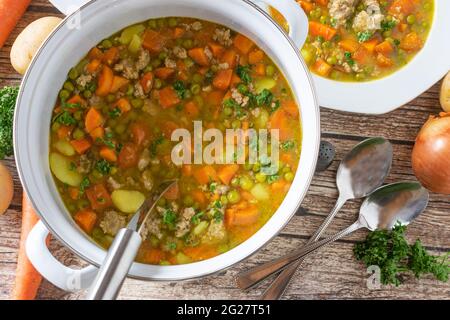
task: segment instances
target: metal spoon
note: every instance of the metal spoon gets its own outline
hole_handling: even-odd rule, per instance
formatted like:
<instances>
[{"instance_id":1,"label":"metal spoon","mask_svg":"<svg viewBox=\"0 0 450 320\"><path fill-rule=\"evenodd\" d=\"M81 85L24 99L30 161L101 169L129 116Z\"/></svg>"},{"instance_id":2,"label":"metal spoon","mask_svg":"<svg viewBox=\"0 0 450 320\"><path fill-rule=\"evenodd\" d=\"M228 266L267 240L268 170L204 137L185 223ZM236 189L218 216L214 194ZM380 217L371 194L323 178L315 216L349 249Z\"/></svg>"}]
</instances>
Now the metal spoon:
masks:
<instances>
[{"instance_id":1,"label":"metal spoon","mask_svg":"<svg viewBox=\"0 0 450 320\"><path fill-rule=\"evenodd\" d=\"M146 221L158 202L171 187L178 182L175 180L162 183L158 189L161 192L155 198L154 194L147 199L134 215L127 227L119 230L97 275L87 295L87 300L115 300L120 290L124 280L137 254L142 241L141 232Z\"/></svg>"},{"instance_id":2,"label":"metal spoon","mask_svg":"<svg viewBox=\"0 0 450 320\"><path fill-rule=\"evenodd\" d=\"M361 198L365 197L382 185L390 170L393 156L393 150L390 142L382 138L372 138L364 141L355 146L350 152L342 161L338 169L337 176L337 185L339 192L339 197L333 210L314 234L309 241L308 244L312 243L318 240L329 225L337 213L348 200ZM237 275L236 281L238 287L244 290L249 289L271 275L287 267L287 264L280 263L280 258L244 272ZM283 272L283 283L278 287L279 289L273 291L269 287L269 291L263 295L263 298L271 299L275 299L281 296L290 279L303 260L299 260Z\"/></svg>"},{"instance_id":3,"label":"metal spoon","mask_svg":"<svg viewBox=\"0 0 450 320\"><path fill-rule=\"evenodd\" d=\"M414 182L404 182L389 185L379 188L366 199L361 207L359 218L354 224L330 237L306 246L291 253L277 260L280 265L287 265L291 263L307 256L318 249L330 243L340 239L360 229L365 228L371 231L380 230L390 230L398 223L402 225L407 225L421 214L425 209L428 203L429 197L429 192L418 183Z\"/></svg>"}]
</instances>

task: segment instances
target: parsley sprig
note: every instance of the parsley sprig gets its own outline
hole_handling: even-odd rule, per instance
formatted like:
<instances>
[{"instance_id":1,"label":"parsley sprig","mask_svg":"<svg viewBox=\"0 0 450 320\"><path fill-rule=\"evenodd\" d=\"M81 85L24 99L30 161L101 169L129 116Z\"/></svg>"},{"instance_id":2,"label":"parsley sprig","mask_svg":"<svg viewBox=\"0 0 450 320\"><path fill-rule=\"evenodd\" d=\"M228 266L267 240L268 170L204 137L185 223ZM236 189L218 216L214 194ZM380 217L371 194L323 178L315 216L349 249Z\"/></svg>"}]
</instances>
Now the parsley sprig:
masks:
<instances>
[{"instance_id":1,"label":"parsley sprig","mask_svg":"<svg viewBox=\"0 0 450 320\"><path fill-rule=\"evenodd\" d=\"M365 241L356 245L354 249L354 253L357 260L361 261L367 266L378 265L381 270L381 282L384 284L393 284L397 286L402 283L402 279L401 275L407 273L413 273L416 278L420 278L422 275L431 274L437 279L443 282L448 281L450 269L448 258L448 254L440 257L430 255L423 246L419 239L413 245L409 245L405 238L406 226L402 226L397 224L392 231L387 231L383 230L371 232L367 237Z\"/></svg>"}]
</instances>

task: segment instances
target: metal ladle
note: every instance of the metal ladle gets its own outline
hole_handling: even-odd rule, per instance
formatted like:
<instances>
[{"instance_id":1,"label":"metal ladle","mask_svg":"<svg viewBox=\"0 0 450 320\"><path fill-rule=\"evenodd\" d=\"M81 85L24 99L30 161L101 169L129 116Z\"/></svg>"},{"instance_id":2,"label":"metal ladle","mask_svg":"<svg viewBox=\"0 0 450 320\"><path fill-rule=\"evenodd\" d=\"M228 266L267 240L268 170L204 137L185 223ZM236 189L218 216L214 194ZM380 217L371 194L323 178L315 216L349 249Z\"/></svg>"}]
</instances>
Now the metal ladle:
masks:
<instances>
[{"instance_id":1,"label":"metal ladle","mask_svg":"<svg viewBox=\"0 0 450 320\"><path fill-rule=\"evenodd\" d=\"M332 211L308 242L310 244L318 240L334 218L337 213L348 200L361 198L365 197L382 185L390 170L393 157L393 150L390 142L382 138L372 138L364 141L355 146L346 156L342 161L337 172L337 185L339 192L339 197ZM303 258L288 266L288 264L283 262L280 258L251 269L242 273L238 274L236 280L238 287L244 290L249 289L271 275L283 269L283 271L276 280L276 286L270 288L264 293L262 298L267 299L276 299L280 297L289 283L296 270L302 264Z\"/></svg>"},{"instance_id":2,"label":"metal ladle","mask_svg":"<svg viewBox=\"0 0 450 320\"><path fill-rule=\"evenodd\" d=\"M137 211L126 227L119 230L95 279L93 284L90 288L86 300L112 300L116 299L119 292L131 266L135 259L142 241L141 232L144 225L147 219L152 212L158 202L170 188L178 182L175 180L162 183L158 189L160 192L158 196L150 196Z\"/></svg>"}]
</instances>

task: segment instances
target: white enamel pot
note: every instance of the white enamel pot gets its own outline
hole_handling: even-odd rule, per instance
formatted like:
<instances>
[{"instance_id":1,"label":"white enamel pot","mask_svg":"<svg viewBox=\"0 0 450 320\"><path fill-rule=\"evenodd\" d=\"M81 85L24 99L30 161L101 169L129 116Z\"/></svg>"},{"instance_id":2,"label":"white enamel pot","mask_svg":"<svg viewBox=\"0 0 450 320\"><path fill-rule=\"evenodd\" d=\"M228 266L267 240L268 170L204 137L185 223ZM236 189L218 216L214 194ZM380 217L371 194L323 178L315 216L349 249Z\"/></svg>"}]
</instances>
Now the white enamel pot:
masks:
<instances>
[{"instance_id":1,"label":"white enamel pot","mask_svg":"<svg viewBox=\"0 0 450 320\"><path fill-rule=\"evenodd\" d=\"M153 18L172 16L191 17L215 22L229 27L248 36L267 52L285 75L300 106L301 121L303 128L302 152L297 175L285 200L270 220L251 238L228 252L207 260L186 265L168 266L156 266L134 263L129 272L130 277L148 280L187 280L211 274L224 269L250 256L276 235L288 222L298 208L307 191L314 173L319 148L320 134L319 110L311 78L297 48L301 47L307 35L307 19L294 0L265 0L257 4L246 0L95 0L82 5L85 1L71 1L82 6L80 10L71 13L48 38L37 53L24 77L16 108L14 128L15 154L19 174L25 190L42 220L32 231L27 242L27 253L32 263L42 275L59 288L69 291L79 290L89 286L105 256L106 252L89 239L73 221L59 196L49 169L49 131L52 111L59 89L63 84L68 71L94 46L104 38L131 24ZM89 267L79 270L74 270L59 263L46 248L45 241L49 231L58 239L81 258L90 263ZM262 10L268 3L274 5L288 18L293 31L289 36ZM75 7L66 7L68 1L52 0L62 12L69 14Z\"/></svg>"}]
</instances>

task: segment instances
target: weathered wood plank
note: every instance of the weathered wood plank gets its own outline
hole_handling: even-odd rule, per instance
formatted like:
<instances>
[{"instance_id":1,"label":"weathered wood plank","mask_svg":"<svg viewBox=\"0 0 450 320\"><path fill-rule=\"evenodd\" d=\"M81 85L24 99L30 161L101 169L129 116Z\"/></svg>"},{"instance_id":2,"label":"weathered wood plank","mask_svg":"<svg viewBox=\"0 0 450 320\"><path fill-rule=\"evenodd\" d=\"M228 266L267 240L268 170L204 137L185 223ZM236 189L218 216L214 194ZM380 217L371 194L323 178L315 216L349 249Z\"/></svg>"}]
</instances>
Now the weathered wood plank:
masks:
<instances>
[{"instance_id":1,"label":"weathered wood plank","mask_svg":"<svg viewBox=\"0 0 450 320\"><path fill-rule=\"evenodd\" d=\"M273 258L274 252L278 254L285 253L305 243L331 209L337 196L335 176L338 165L343 156L355 143L371 136L383 136L393 141L395 156L392 171L387 182L415 180L411 169L410 156L415 136L428 116L439 112L438 93L440 84L436 84L418 98L401 108L386 115L374 116L357 115L321 109L323 138L335 144L338 156L329 170L316 176L303 203L303 209L273 241L248 260L217 275L194 281L174 283L153 283L134 280L126 280L120 299L127 299L209 299L213 298L236 299L256 299L268 283L251 292L244 293L235 288L233 280L236 273ZM369 290L365 284L367 276L363 267L353 259L352 250L354 243L362 239L366 234L363 230L322 250L306 261L285 295L285 299L348 299L352 298L371 299L447 299L450 295L450 284L444 284L427 277L418 281L409 278L404 285L398 288L384 287L380 290ZM13 159L2 161L14 173L15 193L13 202L7 213L0 217L0 299L8 299L13 283L20 232L21 188ZM410 242L420 237L426 246L436 254L450 250L450 197L433 194L427 210L407 231ZM20 83L21 78L12 68L9 62L9 53L12 41L26 25L42 16L63 16L46 0L34 0L27 12L0 53L0 86ZM356 217L361 201L352 201L345 206L329 229L328 235L349 225ZM39 293L39 299L74 299L83 297L83 293L67 294L44 281ZM57 242L52 241L52 250L57 258L67 265L83 265L81 261Z\"/></svg>"}]
</instances>

